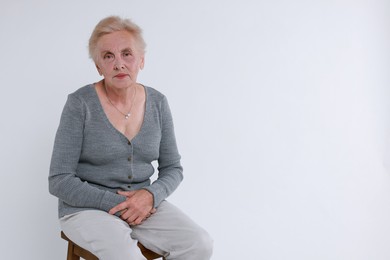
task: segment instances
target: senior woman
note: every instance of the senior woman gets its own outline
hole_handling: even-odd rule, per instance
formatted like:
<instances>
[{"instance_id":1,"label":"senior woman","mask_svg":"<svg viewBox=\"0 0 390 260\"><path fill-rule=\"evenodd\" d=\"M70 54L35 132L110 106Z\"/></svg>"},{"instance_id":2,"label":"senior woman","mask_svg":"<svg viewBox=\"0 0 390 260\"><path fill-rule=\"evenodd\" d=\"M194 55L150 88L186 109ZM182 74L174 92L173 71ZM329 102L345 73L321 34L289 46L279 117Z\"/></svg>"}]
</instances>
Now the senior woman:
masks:
<instances>
[{"instance_id":1,"label":"senior woman","mask_svg":"<svg viewBox=\"0 0 390 260\"><path fill-rule=\"evenodd\" d=\"M137 83L138 72L144 67L145 44L140 28L129 20L113 16L101 20L96 26L89 40L89 52L103 80L83 87L69 95L63 110L53 149L49 178L49 192L59 198L59 214L61 227L65 234L77 244L93 253L100 259L115 260L134 259L145 259L136 245L138 241L151 250L164 256L168 259L195 260L210 259L212 252L212 240L206 232L181 211L165 200L177 187L182 179L182 168L175 138L172 118L166 97L155 89ZM150 178L154 172L153 161L158 161L158 177L152 184Z\"/></svg>"}]
</instances>

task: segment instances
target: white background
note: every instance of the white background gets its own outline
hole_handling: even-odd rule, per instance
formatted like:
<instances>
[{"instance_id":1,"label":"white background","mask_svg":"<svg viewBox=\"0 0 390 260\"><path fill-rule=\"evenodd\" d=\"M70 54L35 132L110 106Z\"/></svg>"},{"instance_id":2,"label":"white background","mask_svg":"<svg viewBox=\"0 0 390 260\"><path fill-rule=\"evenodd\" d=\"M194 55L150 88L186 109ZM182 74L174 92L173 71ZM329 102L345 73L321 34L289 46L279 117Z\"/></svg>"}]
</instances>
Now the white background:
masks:
<instances>
[{"instance_id":1,"label":"white background","mask_svg":"<svg viewBox=\"0 0 390 260\"><path fill-rule=\"evenodd\" d=\"M87 40L99 19L113 14L131 18L143 28L147 47L146 65L139 78L140 82L158 89L167 95L174 117L178 142L185 169L185 180L170 199L210 232L215 241L214 259L319 260L390 260L390 148L389 135L390 3L385 0L319 0L315 1L265 0L129 1L89 1L0 0L0 94L1 143L0 250L3 259L65 259L66 245L60 238L57 217L57 200L48 193L47 177L54 137L66 96L80 87L100 79L87 53Z\"/></svg>"}]
</instances>

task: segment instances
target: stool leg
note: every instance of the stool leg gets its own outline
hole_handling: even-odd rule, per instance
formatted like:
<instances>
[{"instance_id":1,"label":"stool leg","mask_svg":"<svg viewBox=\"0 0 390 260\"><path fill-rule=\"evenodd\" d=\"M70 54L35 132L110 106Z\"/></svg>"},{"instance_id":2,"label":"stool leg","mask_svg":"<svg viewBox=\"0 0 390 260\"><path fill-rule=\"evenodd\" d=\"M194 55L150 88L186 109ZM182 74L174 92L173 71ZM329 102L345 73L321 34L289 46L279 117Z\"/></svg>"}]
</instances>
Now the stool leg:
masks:
<instances>
[{"instance_id":1,"label":"stool leg","mask_svg":"<svg viewBox=\"0 0 390 260\"><path fill-rule=\"evenodd\" d=\"M68 242L68 247L67 260L80 260L80 257L75 254L74 253L74 246L73 242L68 241L70 242Z\"/></svg>"}]
</instances>

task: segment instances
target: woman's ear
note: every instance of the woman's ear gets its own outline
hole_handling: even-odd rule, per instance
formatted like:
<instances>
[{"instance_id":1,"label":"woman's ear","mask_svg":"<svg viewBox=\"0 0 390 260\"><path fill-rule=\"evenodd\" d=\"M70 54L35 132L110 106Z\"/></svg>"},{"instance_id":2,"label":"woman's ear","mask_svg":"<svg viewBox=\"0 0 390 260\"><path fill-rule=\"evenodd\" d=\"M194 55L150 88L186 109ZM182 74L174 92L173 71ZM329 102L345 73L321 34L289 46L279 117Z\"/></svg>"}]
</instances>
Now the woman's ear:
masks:
<instances>
[{"instance_id":1,"label":"woman's ear","mask_svg":"<svg viewBox=\"0 0 390 260\"><path fill-rule=\"evenodd\" d=\"M100 76L104 75L103 74L101 71L100 67L96 64L95 65Z\"/></svg>"},{"instance_id":2,"label":"woman's ear","mask_svg":"<svg viewBox=\"0 0 390 260\"><path fill-rule=\"evenodd\" d=\"M143 56L141 57L140 70L143 70L145 61L145 57Z\"/></svg>"}]
</instances>

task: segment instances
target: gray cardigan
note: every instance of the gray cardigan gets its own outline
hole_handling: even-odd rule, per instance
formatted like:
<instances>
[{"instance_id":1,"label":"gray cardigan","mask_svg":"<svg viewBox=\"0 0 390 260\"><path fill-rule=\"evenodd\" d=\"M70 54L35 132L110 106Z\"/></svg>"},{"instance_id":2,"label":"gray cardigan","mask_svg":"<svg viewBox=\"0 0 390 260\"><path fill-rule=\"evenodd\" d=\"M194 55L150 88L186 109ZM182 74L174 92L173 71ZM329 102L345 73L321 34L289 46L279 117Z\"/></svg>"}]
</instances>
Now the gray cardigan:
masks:
<instances>
[{"instance_id":1,"label":"gray cardigan","mask_svg":"<svg viewBox=\"0 0 390 260\"><path fill-rule=\"evenodd\" d=\"M107 211L126 199L115 192L119 190L129 190L146 189L152 193L154 198L154 207L158 207L161 202L174 191L182 180L182 168L176 143L171 113L166 97L153 88L145 87L146 97L146 104L143 124L139 132L133 139L129 140L110 123L99 101L94 85L88 85L69 95L63 110L54 145L50 168L49 181L49 192L59 198L59 217L88 209L96 209ZM151 184L150 178L154 173L154 168L151 163L156 160L158 161L158 179Z\"/></svg>"}]
</instances>

